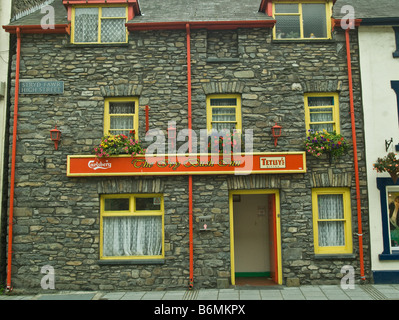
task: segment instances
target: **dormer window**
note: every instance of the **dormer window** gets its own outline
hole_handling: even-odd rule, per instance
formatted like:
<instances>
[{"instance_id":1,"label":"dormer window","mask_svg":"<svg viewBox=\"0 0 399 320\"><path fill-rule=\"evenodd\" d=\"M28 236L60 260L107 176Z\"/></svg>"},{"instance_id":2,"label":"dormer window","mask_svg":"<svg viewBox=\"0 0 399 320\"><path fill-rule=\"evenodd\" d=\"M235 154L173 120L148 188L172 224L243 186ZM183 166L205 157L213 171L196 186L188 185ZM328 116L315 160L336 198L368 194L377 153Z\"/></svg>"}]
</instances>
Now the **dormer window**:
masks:
<instances>
[{"instance_id":1,"label":"dormer window","mask_svg":"<svg viewBox=\"0 0 399 320\"><path fill-rule=\"evenodd\" d=\"M331 14L331 6L329 2L305 1L293 1L289 2L277 2L273 3L273 15L276 20L276 25L274 29L274 39L329 39L331 36L331 24L330 20Z\"/></svg>"},{"instance_id":2,"label":"dormer window","mask_svg":"<svg viewBox=\"0 0 399 320\"><path fill-rule=\"evenodd\" d=\"M127 21L128 10L127 6L81 6L72 8L72 43L78 44L81 43L89 44L104 43L127 43L127 30L125 25Z\"/></svg>"}]
</instances>

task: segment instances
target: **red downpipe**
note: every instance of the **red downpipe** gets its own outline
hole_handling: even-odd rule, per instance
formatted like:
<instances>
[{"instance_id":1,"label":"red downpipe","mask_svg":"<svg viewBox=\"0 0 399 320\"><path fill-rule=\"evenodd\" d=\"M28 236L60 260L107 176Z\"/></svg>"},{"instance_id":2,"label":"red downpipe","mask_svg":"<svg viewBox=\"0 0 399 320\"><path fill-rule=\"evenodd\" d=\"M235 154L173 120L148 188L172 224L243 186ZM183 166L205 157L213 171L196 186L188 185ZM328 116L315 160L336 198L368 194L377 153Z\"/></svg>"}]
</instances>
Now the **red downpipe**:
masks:
<instances>
[{"instance_id":1,"label":"red downpipe","mask_svg":"<svg viewBox=\"0 0 399 320\"><path fill-rule=\"evenodd\" d=\"M350 110L352 131L353 143L354 162L355 172L356 188L357 210L358 227L359 247L360 271L362 281L365 280L364 269L363 246L363 241L362 224L361 217L362 219L361 211L360 188L359 177L358 158L357 153L356 130L355 120L354 105L353 91L352 74L351 59L350 48L350 43L349 32L350 28L347 28L345 32L346 40L347 61L348 69L349 92L350 96Z\"/></svg>"},{"instance_id":2,"label":"red downpipe","mask_svg":"<svg viewBox=\"0 0 399 320\"><path fill-rule=\"evenodd\" d=\"M192 111L191 109L192 105L191 72L191 39L190 26L187 22L186 26L187 42L187 67L188 89L188 118L189 140L189 153L192 153L192 137L191 133L192 125ZM189 175L188 179L189 189L189 253L190 257L189 276L189 289L192 289L194 284L193 273L193 211L193 184L192 175Z\"/></svg>"},{"instance_id":3,"label":"red downpipe","mask_svg":"<svg viewBox=\"0 0 399 320\"><path fill-rule=\"evenodd\" d=\"M11 282L12 251L13 221L14 203L15 175L16 153L17 131L18 110L19 94L20 59L21 45L21 37L20 30L18 27L16 31L17 36L16 65L15 87L14 100L14 114L13 131L12 154L11 170L10 193L9 218L8 243L8 248L7 271L7 282L6 287L8 291L12 291Z\"/></svg>"}]
</instances>

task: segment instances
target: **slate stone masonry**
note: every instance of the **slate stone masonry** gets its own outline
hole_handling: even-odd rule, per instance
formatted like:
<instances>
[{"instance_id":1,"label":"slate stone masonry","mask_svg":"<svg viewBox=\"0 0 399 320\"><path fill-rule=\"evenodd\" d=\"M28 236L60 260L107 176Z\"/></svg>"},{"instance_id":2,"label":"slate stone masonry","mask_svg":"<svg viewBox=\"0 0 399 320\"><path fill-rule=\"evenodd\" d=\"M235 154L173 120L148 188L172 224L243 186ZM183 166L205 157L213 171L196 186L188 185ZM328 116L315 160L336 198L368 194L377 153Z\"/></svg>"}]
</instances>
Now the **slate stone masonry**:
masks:
<instances>
[{"instance_id":1,"label":"slate stone masonry","mask_svg":"<svg viewBox=\"0 0 399 320\"><path fill-rule=\"evenodd\" d=\"M41 266L48 265L54 266L56 290L161 290L167 288L187 288L189 275L188 190L187 177L155 177L67 178L66 173L66 155L92 154L92 149L103 135L104 97L139 96L139 137L145 142L145 104L150 106L149 120L150 129L159 128L166 134L167 121L176 121L178 131L187 128L187 77L185 31L143 31L130 33L128 46L81 46L70 44L68 35L23 35L20 78L64 81L64 93L60 95L19 95L18 134L16 168L12 279L14 288L27 292L40 290ZM343 33L335 30L333 41L273 41L269 29L239 29L228 33L221 43L216 40L224 31L192 30L192 88L193 130L206 129L206 95L217 93L241 93L243 129L252 129L254 134L254 151L269 152L301 151L305 133L304 92L339 92L341 133L351 140L351 130L345 44ZM230 263L229 190L279 188L281 201L281 224L283 281L298 279L301 284L336 284L341 280L341 266L351 265L359 275L358 240L353 236L354 254L349 256L318 259L313 252L313 231L311 193L312 187L351 187L353 233L357 233L357 222L353 157L351 153L331 165L327 159L307 158L307 174L293 174L240 176L202 176L193 178L194 221L205 214L213 217L212 231L200 232L194 222L194 287L214 287L226 280L230 281ZM159 264L107 264L99 262L100 220L100 195L116 193L163 193L165 203L165 260ZM364 143L356 33L351 36L358 149L360 173L363 228L368 229L367 215L366 172L364 166ZM62 140L56 152L48 132L56 125L62 132ZM276 122L283 126L283 134L275 148L270 129ZM370 264L367 233L364 238L366 276L369 280ZM11 142L13 126L11 113L10 136ZM12 75L15 80L15 55Z\"/></svg>"}]
</instances>

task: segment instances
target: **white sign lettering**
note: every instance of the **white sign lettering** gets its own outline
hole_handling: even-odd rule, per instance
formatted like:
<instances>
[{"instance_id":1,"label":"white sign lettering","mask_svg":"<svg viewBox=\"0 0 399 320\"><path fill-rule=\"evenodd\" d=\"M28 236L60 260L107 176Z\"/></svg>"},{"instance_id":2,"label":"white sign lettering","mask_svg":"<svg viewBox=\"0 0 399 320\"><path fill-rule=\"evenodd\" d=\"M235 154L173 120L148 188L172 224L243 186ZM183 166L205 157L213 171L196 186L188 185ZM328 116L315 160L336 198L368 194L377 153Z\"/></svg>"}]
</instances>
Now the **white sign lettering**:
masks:
<instances>
[{"instance_id":1,"label":"white sign lettering","mask_svg":"<svg viewBox=\"0 0 399 320\"><path fill-rule=\"evenodd\" d=\"M104 163L100 161L101 162L97 162L93 160L88 162L88 166L89 168L94 170L103 169L103 170L110 169L112 165L110 164L112 163L108 163L108 160Z\"/></svg>"}]
</instances>

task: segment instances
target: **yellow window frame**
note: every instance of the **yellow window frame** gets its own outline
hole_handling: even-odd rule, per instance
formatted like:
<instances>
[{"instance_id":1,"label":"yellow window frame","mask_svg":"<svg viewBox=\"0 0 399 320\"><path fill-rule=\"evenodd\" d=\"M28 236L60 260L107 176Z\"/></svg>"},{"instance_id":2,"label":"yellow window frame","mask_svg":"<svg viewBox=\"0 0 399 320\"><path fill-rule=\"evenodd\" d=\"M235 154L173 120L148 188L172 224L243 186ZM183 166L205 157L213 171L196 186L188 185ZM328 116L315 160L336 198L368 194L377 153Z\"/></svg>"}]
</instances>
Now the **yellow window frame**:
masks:
<instances>
[{"instance_id":1,"label":"yellow window frame","mask_svg":"<svg viewBox=\"0 0 399 320\"><path fill-rule=\"evenodd\" d=\"M241 95L237 94L214 94L212 95L208 95L206 100L207 108L207 128L208 134L212 129L212 123L235 123L236 128L234 129L238 132L242 132L242 126L241 103ZM212 121L213 109L215 108L234 108L236 117L235 121ZM236 99L236 105L216 106L211 106L211 99Z\"/></svg>"},{"instance_id":2,"label":"yellow window frame","mask_svg":"<svg viewBox=\"0 0 399 320\"><path fill-rule=\"evenodd\" d=\"M323 93L305 93L304 97L305 115L306 132L308 133L311 128L311 124L333 124L333 131L340 135L339 105L339 97L338 93L329 93L325 92ZM311 118L310 116L312 109L331 109L332 115L332 121L327 121L311 122ZM312 97L333 97L334 101L334 105L320 106L309 106L308 99L308 98Z\"/></svg>"},{"instance_id":3,"label":"yellow window frame","mask_svg":"<svg viewBox=\"0 0 399 320\"><path fill-rule=\"evenodd\" d=\"M315 254L351 254L353 251L352 233L350 193L350 188L313 188L312 191L312 207L313 219L314 241L314 250ZM319 246L319 222L325 221L340 221L344 223L345 246ZM318 206L318 195L343 195L343 201L344 217L341 219L319 219Z\"/></svg>"},{"instance_id":4,"label":"yellow window frame","mask_svg":"<svg viewBox=\"0 0 399 320\"><path fill-rule=\"evenodd\" d=\"M101 42L101 21L108 19L124 19L127 23L128 15L128 5L83 5L81 6L72 6L71 25L71 43L76 44L110 44L123 43L127 43L128 39L128 31L125 26L126 37L124 42ZM98 21L97 42L75 42L75 10L80 8L99 8L98 15ZM106 8L117 7L121 8L124 7L125 9L125 17L102 17L102 8Z\"/></svg>"},{"instance_id":5,"label":"yellow window frame","mask_svg":"<svg viewBox=\"0 0 399 320\"><path fill-rule=\"evenodd\" d=\"M278 39L276 33L276 24L273 30L273 40L301 40L305 39L314 40L327 39L331 39L332 35L332 27L331 20L333 4L332 0L320 1L311 1L313 0L303 1L292 0L290 1L279 1L273 2L273 17L275 18L278 16L299 16L300 26L300 38L288 38ZM303 24L303 17L302 4L325 4L326 22L326 33L327 37L323 38L312 38L304 37ZM298 4L298 13L276 13L275 8L276 4Z\"/></svg>"},{"instance_id":6,"label":"yellow window frame","mask_svg":"<svg viewBox=\"0 0 399 320\"><path fill-rule=\"evenodd\" d=\"M164 219L164 199L162 194L114 194L110 195L101 195L100 202L100 260L136 260L159 259L163 259L165 256L165 252ZM104 238L103 234L104 228L104 218L109 217L139 217L141 216L160 216L162 220L162 250L160 255L156 255L150 256L151 255L139 256L104 256L103 252L104 242ZM129 199L129 210L117 211L105 211L105 199L113 199L111 198L122 199L120 198ZM160 198L160 210L136 210L136 198Z\"/></svg>"},{"instance_id":7,"label":"yellow window frame","mask_svg":"<svg viewBox=\"0 0 399 320\"><path fill-rule=\"evenodd\" d=\"M111 125L111 117L125 116L123 117L129 116L133 117L133 124L134 128L126 129L127 130L135 130L135 134L134 136L137 141L138 137L139 119L138 121L139 104L138 97L132 97L128 98L124 97L113 97L111 98L106 98L105 100L104 111L104 135L111 135L109 130L112 130ZM130 114L110 114L110 103L112 103L113 102L134 102L135 104L135 112ZM127 137L129 132L126 133Z\"/></svg>"}]
</instances>

